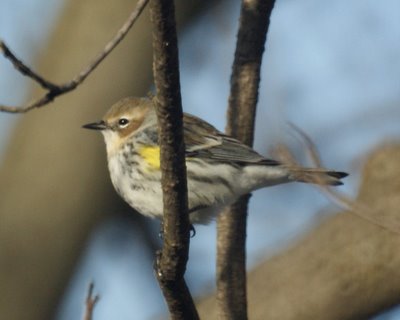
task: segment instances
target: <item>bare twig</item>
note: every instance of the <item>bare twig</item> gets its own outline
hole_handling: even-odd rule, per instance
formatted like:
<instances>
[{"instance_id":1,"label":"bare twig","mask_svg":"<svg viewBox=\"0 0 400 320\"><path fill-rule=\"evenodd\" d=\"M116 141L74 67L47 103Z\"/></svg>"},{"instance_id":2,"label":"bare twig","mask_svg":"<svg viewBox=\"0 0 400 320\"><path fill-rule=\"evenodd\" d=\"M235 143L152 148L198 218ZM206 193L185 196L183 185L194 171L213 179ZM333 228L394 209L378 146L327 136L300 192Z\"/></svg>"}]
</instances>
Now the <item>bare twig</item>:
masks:
<instances>
[{"instance_id":1,"label":"bare twig","mask_svg":"<svg viewBox=\"0 0 400 320\"><path fill-rule=\"evenodd\" d=\"M151 0L150 13L153 26L153 48L154 52L153 71L157 93L154 99L158 116L160 149L164 211L163 226L164 244L161 252L157 253L157 259L155 268L158 281L167 303L172 319L198 319L198 314L191 296L183 277L186 269L189 247L190 229L187 206L187 193L186 168L184 159L185 151L183 136L183 115L181 103L177 40L173 0Z\"/></svg>"},{"instance_id":2,"label":"bare twig","mask_svg":"<svg viewBox=\"0 0 400 320\"><path fill-rule=\"evenodd\" d=\"M391 223L387 223L379 221L372 211L360 201L351 199L342 193L333 189L326 185L321 182L316 184L316 185L326 196L343 209L348 211L358 217L368 222L381 228L392 232L396 234L400 234L399 225ZM315 144L311 138L301 129L294 124L290 123L291 128L299 135L301 139L305 146L308 156L309 156L313 166L318 167L323 167L322 162L319 155L318 150Z\"/></svg>"},{"instance_id":3,"label":"bare twig","mask_svg":"<svg viewBox=\"0 0 400 320\"><path fill-rule=\"evenodd\" d=\"M0 40L0 49L4 56L9 59L17 70L26 76L31 78L48 91L39 99L24 106L10 106L0 105L0 111L12 113L24 113L36 108L41 107L53 101L57 97L73 90L83 82L94 70L111 52L123 39L136 21L145 7L149 0L139 0L135 8L122 26L111 40L107 43L102 51L98 54L96 58L92 61L78 74L70 81L60 85L55 84L47 80L32 70L18 58L14 55L4 42Z\"/></svg>"},{"instance_id":4,"label":"bare twig","mask_svg":"<svg viewBox=\"0 0 400 320\"><path fill-rule=\"evenodd\" d=\"M264 45L269 24L269 19L275 0L243 0L242 3L236 50L231 79L231 90L229 100L227 133L237 138L243 142L251 146L253 142L255 111L258 98L258 92L262 55L264 51ZM245 195L235 204L223 212L218 219L218 243L217 266L217 293L218 311L220 319L247 319L246 277L245 260L245 249L247 206L249 195Z\"/></svg>"},{"instance_id":5,"label":"bare twig","mask_svg":"<svg viewBox=\"0 0 400 320\"><path fill-rule=\"evenodd\" d=\"M50 82L43 78L39 75L34 72L12 53L8 47L4 42L0 40L0 48L2 51L4 56L11 61L11 62L17 70L18 70L24 75L31 78L38 83L45 89L51 90L56 89L57 85Z\"/></svg>"},{"instance_id":6,"label":"bare twig","mask_svg":"<svg viewBox=\"0 0 400 320\"><path fill-rule=\"evenodd\" d=\"M100 298L99 295L95 294L97 295L93 296L94 284L93 282L90 282L88 289L87 296L85 302L85 307L84 320L92 320L93 318L93 312L96 305Z\"/></svg>"}]
</instances>

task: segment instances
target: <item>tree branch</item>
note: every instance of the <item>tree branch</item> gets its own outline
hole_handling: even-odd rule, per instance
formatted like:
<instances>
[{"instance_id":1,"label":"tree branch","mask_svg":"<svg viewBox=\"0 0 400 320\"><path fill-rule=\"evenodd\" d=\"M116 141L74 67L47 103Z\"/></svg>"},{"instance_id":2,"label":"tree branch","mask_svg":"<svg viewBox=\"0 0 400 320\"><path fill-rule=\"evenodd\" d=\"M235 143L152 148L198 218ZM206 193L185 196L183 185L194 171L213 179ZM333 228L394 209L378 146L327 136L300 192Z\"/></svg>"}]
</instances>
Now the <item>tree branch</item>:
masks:
<instances>
[{"instance_id":1,"label":"tree branch","mask_svg":"<svg viewBox=\"0 0 400 320\"><path fill-rule=\"evenodd\" d=\"M226 132L250 146L253 142L255 113L258 99L258 90L260 79L260 71L263 52L272 9L275 1L271 0L266 1L260 0L243 0L241 9L240 22L237 39L237 43L231 78L231 91L229 99L228 116L228 122ZM217 266L217 291L218 311L221 319L247 319L245 251L247 206L250 195L245 195L218 217L218 243Z\"/></svg>"},{"instance_id":2,"label":"tree branch","mask_svg":"<svg viewBox=\"0 0 400 320\"><path fill-rule=\"evenodd\" d=\"M83 320L92 320L93 318L93 312L96 305L100 298L99 295L95 294L97 295L93 296L94 284L93 282L90 282L88 289L87 296L85 302L85 311L84 315Z\"/></svg>"},{"instance_id":3,"label":"tree branch","mask_svg":"<svg viewBox=\"0 0 400 320\"><path fill-rule=\"evenodd\" d=\"M24 106L10 106L0 105L0 111L12 113L24 113L36 108L41 107L53 101L57 97L73 90L83 82L94 70L111 52L123 39L136 21L147 4L148 0L139 0L135 8L122 26L111 40L107 43L102 51L98 54L96 58L92 61L78 74L71 80L63 84L58 85L45 79L31 69L24 63L20 59L15 56L4 42L0 40L0 49L4 56L9 59L16 69L24 75L34 80L47 91L41 98Z\"/></svg>"},{"instance_id":4,"label":"tree branch","mask_svg":"<svg viewBox=\"0 0 400 320\"><path fill-rule=\"evenodd\" d=\"M181 103L177 39L175 25L174 2L170 0L151 0L150 14L153 26L153 48L154 52L153 69L157 94L154 100L158 116L160 149L164 211L163 227L164 241L162 251L157 254L156 269L157 278L167 303L172 319L198 319L197 311L183 277L185 272L188 258L190 231L187 204L187 193L186 168L184 159L185 153L183 134L183 115Z\"/></svg>"}]
</instances>

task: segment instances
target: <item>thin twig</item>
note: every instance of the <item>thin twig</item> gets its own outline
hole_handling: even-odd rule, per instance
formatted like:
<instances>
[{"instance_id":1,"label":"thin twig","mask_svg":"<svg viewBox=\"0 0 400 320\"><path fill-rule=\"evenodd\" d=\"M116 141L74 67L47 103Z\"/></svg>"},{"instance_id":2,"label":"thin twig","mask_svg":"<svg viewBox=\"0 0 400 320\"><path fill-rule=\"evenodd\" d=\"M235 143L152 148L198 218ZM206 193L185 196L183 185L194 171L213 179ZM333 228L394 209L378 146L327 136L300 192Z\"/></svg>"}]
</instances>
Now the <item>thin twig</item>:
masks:
<instances>
[{"instance_id":1,"label":"thin twig","mask_svg":"<svg viewBox=\"0 0 400 320\"><path fill-rule=\"evenodd\" d=\"M86 320L92 320L93 318L93 312L96 305L100 298L98 294L97 293L94 297L93 295L94 287L94 283L92 282L91 281L88 287L88 290L85 302L85 311L83 319Z\"/></svg>"},{"instance_id":2,"label":"thin twig","mask_svg":"<svg viewBox=\"0 0 400 320\"><path fill-rule=\"evenodd\" d=\"M373 212L368 207L356 200L351 199L345 195L333 189L326 185L321 182L321 183L314 184L331 200L343 209L348 211L358 217L366 221L383 229L387 230L396 234L400 234L399 226L394 226L391 224L387 224L383 223L376 219ZM311 161L313 166L318 167L323 167L321 159L318 152L318 149L312 139L301 129L292 123L289 123L290 126L300 137L305 146L305 149Z\"/></svg>"},{"instance_id":3,"label":"thin twig","mask_svg":"<svg viewBox=\"0 0 400 320\"><path fill-rule=\"evenodd\" d=\"M83 82L94 70L111 52L123 39L139 17L149 0L139 0L135 8L122 26L111 40L107 43L102 51L80 72L72 80L60 85L55 84L45 79L30 68L12 53L12 52L4 42L0 40L0 49L4 56L11 61L15 68L24 75L31 78L48 91L40 98L24 106L10 106L0 105L0 111L12 113L24 113L36 108L41 107L49 103L59 96L73 90Z\"/></svg>"},{"instance_id":4,"label":"thin twig","mask_svg":"<svg viewBox=\"0 0 400 320\"><path fill-rule=\"evenodd\" d=\"M15 56L4 42L0 40L0 48L6 58L10 60L14 67L18 70L24 75L31 78L39 84L45 89L51 90L56 88L58 86L57 85L48 81L36 73L23 63L20 59Z\"/></svg>"},{"instance_id":5,"label":"thin twig","mask_svg":"<svg viewBox=\"0 0 400 320\"><path fill-rule=\"evenodd\" d=\"M271 13L275 0L243 0L242 3L236 49L231 78L231 88L229 100L227 133L251 146L253 142L254 124L258 94L262 56ZM217 289L218 315L220 319L247 319L246 274L245 262L246 258L245 247L248 195L241 198L233 205L225 210L218 218Z\"/></svg>"},{"instance_id":6,"label":"thin twig","mask_svg":"<svg viewBox=\"0 0 400 320\"><path fill-rule=\"evenodd\" d=\"M157 94L153 99L157 111L159 130L160 152L164 211L163 220L163 235L164 239L162 251L158 252L155 268L157 279L168 306L172 319L199 319L194 303L184 279L189 248L190 228L188 213L187 188L185 158L185 150L183 136L183 115L181 103L179 72L178 52L174 6L173 0L150 0L150 14L153 27L153 48L154 52L153 65L153 70Z\"/></svg>"}]
</instances>

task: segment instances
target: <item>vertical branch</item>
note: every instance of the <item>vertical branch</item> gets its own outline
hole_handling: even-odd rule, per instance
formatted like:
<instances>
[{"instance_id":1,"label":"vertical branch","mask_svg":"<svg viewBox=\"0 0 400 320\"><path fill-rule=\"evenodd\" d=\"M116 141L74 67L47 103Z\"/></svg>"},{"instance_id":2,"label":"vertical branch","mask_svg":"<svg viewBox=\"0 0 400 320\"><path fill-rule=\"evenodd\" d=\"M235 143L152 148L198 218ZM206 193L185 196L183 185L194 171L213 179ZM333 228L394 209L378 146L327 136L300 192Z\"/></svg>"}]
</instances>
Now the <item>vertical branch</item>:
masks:
<instances>
[{"instance_id":1,"label":"vertical branch","mask_svg":"<svg viewBox=\"0 0 400 320\"><path fill-rule=\"evenodd\" d=\"M156 273L158 281L167 303L172 319L199 319L191 296L183 277L185 272L188 256L190 232L189 220L187 210L187 195L186 168L184 159L185 151L183 136L183 116L180 91L177 40L173 0L151 0L150 13L153 26L153 48L154 52L153 71L157 93L154 99L158 117L162 181L164 212L164 242L162 251L158 253L156 264Z\"/></svg>"},{"instance_id":2,"label":"vertical branch","mask_svg":"<svg viewBox=\"0 0 400 320\"><path fill-rule=\"evenodd\" d=\"M231 78L231 88L228 111L228 121L226 132L250 146L253 142L254 132L254 124L258 94L262 56L271 14L275 0L242 0L240 23L237 38L237 43ZM217 287L217 296L219 319L247 319L246 278L246 271L245 267L246 259L245 249L247 206L250 195L245 195L220 215L218 220Z\"/></svg>"}]
</instances>

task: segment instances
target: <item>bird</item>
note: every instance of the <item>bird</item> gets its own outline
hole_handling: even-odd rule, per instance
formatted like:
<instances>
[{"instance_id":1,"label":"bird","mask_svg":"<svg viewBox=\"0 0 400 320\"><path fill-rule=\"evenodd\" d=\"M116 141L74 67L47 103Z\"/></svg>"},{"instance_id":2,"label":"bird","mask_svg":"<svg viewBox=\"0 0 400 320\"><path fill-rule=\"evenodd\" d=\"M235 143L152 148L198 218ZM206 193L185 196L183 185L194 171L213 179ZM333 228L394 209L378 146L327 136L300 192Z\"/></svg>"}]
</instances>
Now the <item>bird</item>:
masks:
<instances>
[{"instance_id":1,"label":"bird","mask_svg":"<svg viewBox=\"0 0 400 320\"><path fill-rule=\"evenodd\" d=\"M279 161L264 157L250 147L230 136L223 133L207 122L193 115L183 113L183 128L187 177L189 219L191 224L206 224L213 220L222 208L232 203L241 196L261 188L292 182L301 182L335 186L343 184L341 179L347 176L345 172L316 168L307 168L296 165L285 164ZM143 215L163 220L163 197L161 185L160 151L156 110L153 98L147 97L126 97L112 105L101 121L85 124L83 128L101 131L105 140L109 172L114 189L130 206Z\"/></svg>"}]
</instances>

